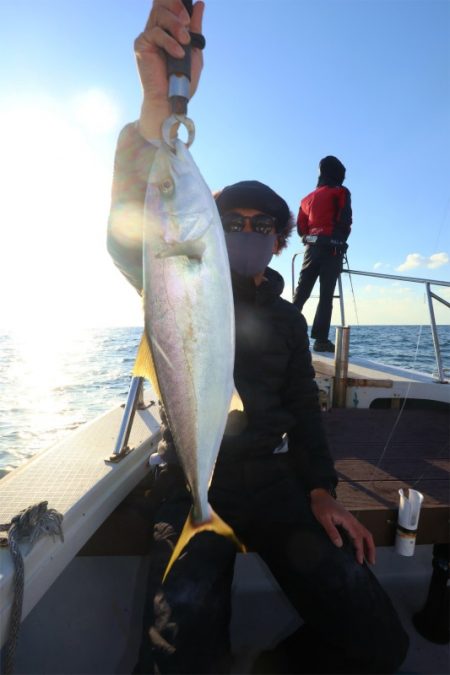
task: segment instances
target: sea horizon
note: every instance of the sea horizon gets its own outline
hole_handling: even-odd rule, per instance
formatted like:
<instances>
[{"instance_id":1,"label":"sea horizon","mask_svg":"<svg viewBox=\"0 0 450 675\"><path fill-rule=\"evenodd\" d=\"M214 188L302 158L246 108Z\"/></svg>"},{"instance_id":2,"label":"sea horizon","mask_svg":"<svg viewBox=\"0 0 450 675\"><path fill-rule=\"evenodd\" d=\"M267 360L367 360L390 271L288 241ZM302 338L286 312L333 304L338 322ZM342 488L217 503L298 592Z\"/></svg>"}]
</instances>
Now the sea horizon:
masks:
<instances>
[{"instance_id":1,"label":"sea horizon","mask_svg":"<svg viewBox=\"0 0 450 675\"><path fill-rule=\"evenodd\" d=\"M80 327L76 331L65 326L62 340L58 333L46 335L44 340L39 340L28 332L15 329L11 331L0 330L0 456L0 472L9 471L40 450L45 449L78 427L126 401L134 362L143 328L139 326ZM430 324L364 324L350 327L350 357L362 357L387 364L430 374L436 371L435 352ZM450 370L450 324L439 324L437 328L444 369ZM330 338L334 339L335 326L331 327Z\"/></svg>"}]
</instances>

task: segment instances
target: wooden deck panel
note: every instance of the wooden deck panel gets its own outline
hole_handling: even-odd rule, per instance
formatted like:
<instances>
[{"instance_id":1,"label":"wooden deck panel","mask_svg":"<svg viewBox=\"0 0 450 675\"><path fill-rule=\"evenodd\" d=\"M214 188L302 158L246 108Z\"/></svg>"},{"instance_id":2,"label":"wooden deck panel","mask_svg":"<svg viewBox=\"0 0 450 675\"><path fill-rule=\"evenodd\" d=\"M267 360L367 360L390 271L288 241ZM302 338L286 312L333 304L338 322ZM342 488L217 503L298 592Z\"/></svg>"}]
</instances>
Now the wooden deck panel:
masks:
<instances>
[{"instance_id":1,"label":"wooden deck panel","mask_svg":"<svg viewBox=\"0 0 450 675\"><path fill-rule=\"evenodd\" d=\"M323 415L332 452L340 478L338 489L338 498L353 514L371 530L378 545L391 545L394 539L400 488L413 488L423 493L424 498L419 525L417 543L449 542L449 531L450 417L448 412L432 410L405 410L401 412L393 410L373 410L333 409Z\"/></svg>"},{"instance_id":2,"label":"wooden deck panel","mask_svg":"<svg viewBox=\"0 0 450 675\"><path fill-rule=\"evenodd\" d=\"M434 410L404 410L400 415L396 410L350 409L333 409L322 414L339 476L338 498L373 534L377 545L393 545L399 497L398 490L410 487L421 491L425 496L420 518L417 542L423 544L449 541L449 480L450 418L448 413ZM148 553L151 534L150 520L142 517L142 494L146 486L142 483L111 515L81 551L80 555L138 555Z\"/></svg>"}]
</instances>

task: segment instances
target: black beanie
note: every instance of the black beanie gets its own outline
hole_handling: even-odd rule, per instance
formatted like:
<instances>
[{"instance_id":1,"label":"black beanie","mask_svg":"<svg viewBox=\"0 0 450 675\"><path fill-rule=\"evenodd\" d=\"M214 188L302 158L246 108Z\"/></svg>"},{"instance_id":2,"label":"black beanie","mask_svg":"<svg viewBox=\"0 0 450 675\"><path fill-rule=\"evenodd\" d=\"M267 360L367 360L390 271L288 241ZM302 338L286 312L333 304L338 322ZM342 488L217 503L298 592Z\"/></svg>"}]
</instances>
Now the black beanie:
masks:
<instances>
[{"instance_id":1,"label":"black beanie","mask_svg":"<svg viewBox=\"0 0 450 675\"><path fill-rule=\"evenodd\" d=\"M322 183L331 182L335 184L341 185L345 178L346 168L339 159L334 156L327 156L319 161L319 181Z\"/></svg>"},{"instance_id":2,"label":"black beanie","mask_svg":"<svg viewBox=\"0 0 450 675\"><path fill-rule=\"evenodd\" d=\"M291 215L287 203L274 191L266 185L258 181L242 181L225 187L222 191L215 195L215 200L220 215L235 208L248 208L260 210L262 212L273 216L277 219L276 232L282 232L290 223Z\"/></svg>"}]
</instances>

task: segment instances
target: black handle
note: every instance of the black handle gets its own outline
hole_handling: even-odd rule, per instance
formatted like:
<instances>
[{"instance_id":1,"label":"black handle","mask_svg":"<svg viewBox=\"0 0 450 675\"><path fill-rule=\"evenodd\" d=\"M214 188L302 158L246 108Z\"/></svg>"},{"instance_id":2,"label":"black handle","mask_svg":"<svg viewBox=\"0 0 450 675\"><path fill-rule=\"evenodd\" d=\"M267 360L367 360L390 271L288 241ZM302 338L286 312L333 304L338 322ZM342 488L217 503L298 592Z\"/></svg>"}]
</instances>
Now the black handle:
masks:
<instances>
[{"instance_id":1,"label":"black handle","mask_svg":"<svg viewBox=\"0 0 450 675\"><path fill-rule=\"evenodd\" d=\"M181 83L181 90L178 86L169 84L169 98L172 108L172 112L179 114L187 114L187 104L189 97L189 84L191 76L191 44L183 45L185 52L184 58L175 58L169 55L167 57L167 73L170 84L172 75L178 78L187 78L187 82L185 81ZM183 0L183 3L190 16L192 16L192 0Z\"/></svg>"}]
</instances>

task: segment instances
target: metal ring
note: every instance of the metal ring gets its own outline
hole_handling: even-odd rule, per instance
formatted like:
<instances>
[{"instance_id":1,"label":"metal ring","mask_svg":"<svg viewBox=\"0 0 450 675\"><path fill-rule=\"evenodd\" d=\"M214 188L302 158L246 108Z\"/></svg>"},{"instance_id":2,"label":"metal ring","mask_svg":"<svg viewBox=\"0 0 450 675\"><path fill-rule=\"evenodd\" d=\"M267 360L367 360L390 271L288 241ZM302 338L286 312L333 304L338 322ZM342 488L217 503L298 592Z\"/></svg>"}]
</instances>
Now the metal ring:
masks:
<instances>
[{"instance_id":1,"label":"metal ring","mask_svg":"<svg viewBox=\"0 0 450 675\"><path fill-rule=\"evenodd\" d=\"M172 137L171 133L174 126L181 124L187 129L188 135L186 146L189 147L193 143L195 136L195 126L193 121L185 115L175 114L171 114L164 122L162 126L162 135L164 142L172 148L174 148L174 140L178 137L176 136Z\"/></svg>"}]
</instances>

